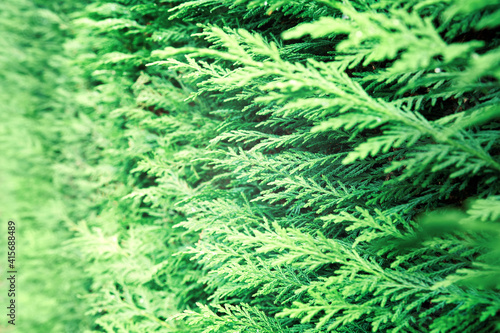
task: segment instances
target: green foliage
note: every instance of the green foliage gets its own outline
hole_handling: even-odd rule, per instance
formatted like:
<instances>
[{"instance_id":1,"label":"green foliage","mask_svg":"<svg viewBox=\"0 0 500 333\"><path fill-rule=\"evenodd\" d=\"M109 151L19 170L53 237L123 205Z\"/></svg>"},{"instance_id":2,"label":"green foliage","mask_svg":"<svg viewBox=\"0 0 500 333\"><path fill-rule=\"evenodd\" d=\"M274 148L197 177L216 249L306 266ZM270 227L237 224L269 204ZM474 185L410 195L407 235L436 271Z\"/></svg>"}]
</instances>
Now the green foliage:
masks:
<instances>
[{"instance_id":1,"label":"green foliage","mask_svg":"<svg viewBox=\"0 0 500 333\"><path fill-rule=\"evenodd\" d=\"M64 218L74 235L64 243L64 249L83 264L88 290L80 296L90 321L87 332L493 332L500 328L499 260L500 176L499 42L496 21L500 8L496 2L482 1L258 1L195 0L191 1L95 1L71 15L72 38L65 39L64 52L74 85L71 92L61 88L50 98L75 101L51 126L39 130L58 146L47 153L56 172L53 177L59 195L67 201Z\"/></svg>"},{"instance_id":2,"label":"green foliage","mask_svg":"<svg viewBox=\"0 0 500 333\"><path fill-rule=\"evenodd\" d=\"M81 80L71 75L65 75L68 65L61 46L68 32L68 19L64 12L75 9L74 5L62 2L46 1L39 4L24 0L16 1L7 0L2 2L0 14L0 102L1 106L0 119L0 214L1 224L0 254L2 258L0 266L0 302L5 310L11 298L7 291L7 223L10 219L16 223L16 290L15 295L16 313L15 326L8 324L9 317L3 314L0 326L1 332L81 332L90 324L83 314L86 308L79 302L75 302L77 295L86 293L87 281L82 278L81 264L61 247L61 241L70 238L73 234L67 229L69 217L63 205L78 205L77 201L66 201L55 182L57 176L53 163L59 159L60 151L72 139L81 144L83 138L76 133L71 137L60 138L63 125L74 122L75 103L68 96L73 96L74 88Z\"/></svg>"},{"instance_id":3,"label":"green foliage","mask_svg":"<svg viewBox=\"0 0 500 333\"><path fill-rule=\"evenodd\" d=\"M404 331L467 332L494 330L498 308L496 246L498 232L482 226L468 212L458 220L452 211L418 218L430 210L462 205L467 198L492 201L488 209L496 210L498 190L498 96L497 58L484 58L496 52L497 41L474 39L477 22L499 8L492 5L469 9L463 18L450 20L450 11L462 11L460 2L447 8L434 1L430 6L407 3L361 4L332 2L331 16L288 19L296 25L286 31L273 28L255 33L240 29L246 25L205 26L201 36L213 45L208 48L168 48L152 53L161 60L152 63L181 71L199 86L196 97L218 98L224 110L241 109L243 114L225 118L217 138L211 141L213 166L221 172L210 184L222 187L226 200L215 200L204 186L183 208L190 218L179 225L204 234L191 251L207 272L206 282L214 295L212 304L248 304L279 320L288 330ZM311 42L308 53L324 53L326 43L315 49L314 40L329 40L331 49L324 58L290 56L291 45ZM284 289L287 280L277 277L285 270L298 275L302 285L287 284L296 291ZM276 275L276 297L267 292L269 271ZM249 208L228 216L228 202ZM466 223L460 228L443 222L447 219ZM288 44L271 36L283 35ZM186 15L182 5L177 15ZM185 54L186 62L176 57ZM313 324L308 329L298 325ZM494 224L498 219L486 219Z\"/></svg>"}]
</instances>

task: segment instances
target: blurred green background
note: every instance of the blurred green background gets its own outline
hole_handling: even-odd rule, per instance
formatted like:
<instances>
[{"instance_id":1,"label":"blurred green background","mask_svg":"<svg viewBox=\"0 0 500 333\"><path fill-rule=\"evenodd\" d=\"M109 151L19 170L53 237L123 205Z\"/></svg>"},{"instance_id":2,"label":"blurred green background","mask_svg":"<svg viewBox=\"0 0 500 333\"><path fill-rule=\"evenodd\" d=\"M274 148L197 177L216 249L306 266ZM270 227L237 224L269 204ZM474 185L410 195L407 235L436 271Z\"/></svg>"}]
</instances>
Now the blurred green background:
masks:
<instances>
[{"instance_id":1,"label":"blurred green background","mask_svg":"<svg viewBox=\"0 0 500 333\"><path fill-rule=\"evenodd\" d=\"M60 195L56 188L54 163L58 158L61 143L58 133L51 131L55 122L62 121L71 111L71 101L64 101L60 96L65 89L71 89L71 73L66 72L63 44L68 33L63 13L76 5L71 2L18 0L3 0L0 7L0 214L1 236L0 241L1 279L0 303L3 309L0 332L12 332L12 326L7 327L4 305L8 303L6 287L5 272L7 261L6 246L7 221L12 220L16 222L16 266L17 272L16 301L17 305L16 332L80 332L83 314L76 296L84 287L79 266L65 251L62 246L70 233L64 217L66 216Z\"/></svg>"}]
</instances>

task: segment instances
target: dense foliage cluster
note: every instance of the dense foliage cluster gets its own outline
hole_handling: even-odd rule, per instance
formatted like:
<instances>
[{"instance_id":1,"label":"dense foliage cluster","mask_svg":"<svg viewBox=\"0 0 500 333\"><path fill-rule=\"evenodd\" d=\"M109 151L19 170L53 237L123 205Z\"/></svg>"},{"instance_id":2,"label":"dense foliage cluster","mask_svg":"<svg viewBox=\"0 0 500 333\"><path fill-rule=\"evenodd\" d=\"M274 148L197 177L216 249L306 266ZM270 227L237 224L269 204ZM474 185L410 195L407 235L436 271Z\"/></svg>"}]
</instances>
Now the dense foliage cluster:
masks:
<instances>
[{"instance_id":1,"label":"dense foliage cluster","mask_svg":"<svg viewBox=\"0 0 500 333\"><path fill-rule=\"evenodd\" d=\"M378 1L228 0L93 0L81 8L52 6L52 31L67 35L43 68L32 62L43 78L33 86L52 85L49 96L37 97L50 104L38 106L21 121L40 121L31 131L44 146L35 151L51 164L49 179L61 211L51 212L61 226L66 240L56 251L72 255L58 260L82 271L58 279L72 281L79 306L86 309L78 325L84 332L266 332L270 333L369 332L494 332L500 330L500 36L500 3L487 0ZM48 216L37 216L38 224Z\"/></svg>"}]
</instances>

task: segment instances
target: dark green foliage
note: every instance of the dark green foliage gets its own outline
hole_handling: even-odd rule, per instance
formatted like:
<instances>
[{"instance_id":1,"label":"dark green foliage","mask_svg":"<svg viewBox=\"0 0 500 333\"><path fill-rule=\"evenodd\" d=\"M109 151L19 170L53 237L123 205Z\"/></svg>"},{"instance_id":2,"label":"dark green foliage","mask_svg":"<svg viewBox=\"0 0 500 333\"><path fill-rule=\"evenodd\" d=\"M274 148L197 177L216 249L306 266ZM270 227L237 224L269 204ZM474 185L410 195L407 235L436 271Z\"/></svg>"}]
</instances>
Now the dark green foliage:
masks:
<instances>
[{"instance_id":1,"label":"dark green foliage","mask_svg":"<svg viewBox=\"0 0 500 333\"><path fill-rule=\"evenodd\" d=\"M76 235L64 245L85 263L85 278L92 282L87 294L82 296L94 324L89 329L98 332L488 332L499 330L500 204L500 143L498 3L488 1L236 1L95 1L74 15L71 25L75 36L65 44L65 54L73 59L73 75L86 79L76 92L79 108L71 123L58 123L54 128L65 140L58 166L59 191L81 205L67 209Z\"/></svg>"}]
</instances>

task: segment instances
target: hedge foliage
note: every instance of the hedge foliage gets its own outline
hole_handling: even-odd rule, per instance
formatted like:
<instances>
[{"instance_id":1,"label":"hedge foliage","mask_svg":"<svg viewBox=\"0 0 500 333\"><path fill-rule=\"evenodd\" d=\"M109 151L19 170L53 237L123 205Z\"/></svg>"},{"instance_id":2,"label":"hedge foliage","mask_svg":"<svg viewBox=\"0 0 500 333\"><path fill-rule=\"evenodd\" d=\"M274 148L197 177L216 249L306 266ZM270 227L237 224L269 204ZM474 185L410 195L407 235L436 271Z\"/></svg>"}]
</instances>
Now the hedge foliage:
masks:
<instances>
[{"instance_id":1,"label":"hedge foliage","mask_svg":"<svg viewBox=\"0 0 500 333\"><path fill-rule=\"evenodd\" d=\"M81 276L75 280L79 306L86 307L78 325L83 332L308 332L491 332L500 331L500 69L500 3L488 0L377 1L227 0L92 0L83 8L51 8L57 13L70 13L60 22L68 35L49 68L63 70L45 84L55 86L48 97L51 112L39 105L33 115L42 118L44 126L35 127L47 147L40 151L51 164L51 184L65 208L56 215L71 233L59 247Z\"/></svg>"},{"instance_id":2,"label":"hedge foliage","mask_svg":"<svg viewBox=\"0 0 500 333\"><path fill-rule=\"evenodd\" d=\"M82 279L83 271L78 267L79 259L63 250L60 242L72 236L66 223L77 216L69 215L64 205L77 205L78 201L68 201L63 195L57 182L56 164L62 160L61 152L70 149L71 134L76 138L67 126L78 127L78 120L74 118L75 112L84 112L80 104L73 102L75 86L79 80L66 74L71 71L62 46L69 35L69 21L63 14L76 6L53 1L3 0L0 6L0 214L1 223L0 254L0 302L2 310L0 325L0 332L82 332L93 323L82 315L87 306L78 301L77 296L85 293L87 282ZM15 299L9 296L7 245L7 224L9 220L16 221L16 254L15 265L17 272ZM7 309L11 298L16 300L16 313L15 326L8 324ZM74 144L82 147L83 141L79 139Z\"/></svg>"}]
</instances>

